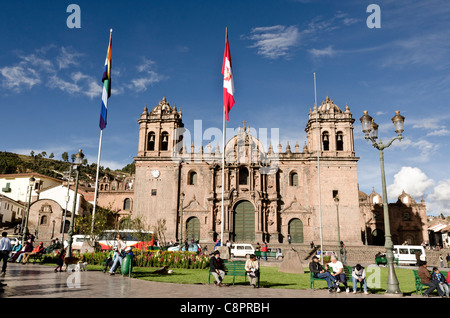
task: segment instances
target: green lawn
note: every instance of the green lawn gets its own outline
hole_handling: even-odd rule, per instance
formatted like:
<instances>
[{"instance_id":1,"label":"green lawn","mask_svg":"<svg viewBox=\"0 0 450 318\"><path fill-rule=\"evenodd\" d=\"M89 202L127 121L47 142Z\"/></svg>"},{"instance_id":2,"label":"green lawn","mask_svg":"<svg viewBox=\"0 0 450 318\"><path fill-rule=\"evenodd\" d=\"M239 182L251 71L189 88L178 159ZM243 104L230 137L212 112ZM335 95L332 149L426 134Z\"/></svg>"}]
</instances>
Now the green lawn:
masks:
<instances>
[{"instance_id":1,"label":"green lawn","mask_svg":"<svg viewBox=\"0 0 450 318\"><path fill-rule=\"evenodd\" d=\"M144 268L134 267L132 277L145 280L162 282L186 284L208 284L208 269L198 270L200 269L173 269L173 273L169 275L160 275L150 273L158 268ZM302 289L310 289L310 284L309 280L310 276L309 271L306 267L304 274L297 274L283 273L278 271L278 267L269 267L261 266L261 278L260 287L265 288ZM371 293L384 293L386 288L387 276L387 268L381 267L376 269L377 272L368 272L369 289ZM410 267L412 269L396 268L396 275L398 279L402 293L407 294L415 293L414 276L412 271L416 267ZM325 281L315 281L315 289L327 288ZM236 277L236 285L248 284L243 277ZM88 270L102 270L101 266L88 265ZM225 276L224 283L228 284L232 284L232 277Z\"/></svg>"}]
</instances>

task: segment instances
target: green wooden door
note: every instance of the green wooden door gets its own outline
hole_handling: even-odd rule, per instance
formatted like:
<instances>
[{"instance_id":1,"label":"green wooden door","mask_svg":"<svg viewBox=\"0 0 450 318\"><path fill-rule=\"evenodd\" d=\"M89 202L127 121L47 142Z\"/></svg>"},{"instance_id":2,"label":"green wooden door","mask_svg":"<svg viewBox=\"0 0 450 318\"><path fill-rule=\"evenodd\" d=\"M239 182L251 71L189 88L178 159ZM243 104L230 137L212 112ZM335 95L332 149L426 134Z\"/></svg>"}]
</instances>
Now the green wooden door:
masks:
<instances>
[{"instance_id":1,"label":"green wooden door","mask_svg":"<svg viewBox=\"0 0 450 318\"><path fill-rule=\"evenodd\" d=\"M302 243L304 242L303 235L303 224L301 220L299 219L294 219L289 222L289 234L291 235L292 243Z\"/></svg>"},{"instance_id":2,"label":"green wooden door","mask_svg":"<svg viewBox=\"0 0 450 318\"><path fill-rule=\"evenodd\" d=\"M190 242L192 238L195 241L200 239L200 222L198 218L194 217L192 217L187 221L186 228L186 239Z\"/></svg>"},{"instance_id":3,"label":"green wooden door","mask_svg":"<svg viewBox=\"0 0 450 318\"><path fill-rule=\"evenodd\" d=\"M252 203L248 201L241 201L235 206L233 227L234 229L234 242L247 242L255 240L255 209Z\"/></svg>"}]
</instances>

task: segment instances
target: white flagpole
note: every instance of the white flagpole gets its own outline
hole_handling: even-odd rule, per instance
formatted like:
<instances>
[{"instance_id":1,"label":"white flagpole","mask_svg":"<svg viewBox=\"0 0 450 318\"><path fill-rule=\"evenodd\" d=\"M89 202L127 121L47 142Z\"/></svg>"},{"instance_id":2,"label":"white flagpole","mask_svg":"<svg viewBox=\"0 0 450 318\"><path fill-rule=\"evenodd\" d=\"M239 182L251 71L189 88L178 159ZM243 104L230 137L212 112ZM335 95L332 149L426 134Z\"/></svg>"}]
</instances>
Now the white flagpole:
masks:
<instances>
[{"instance_id":1,"label":"white flagpole","mask_svg":"<svg viewBox=\"0 0 450 318\"><path fill-rule=\"evenodd\" d=\"M316 74L314 71L314 83L315 101L315 105L317 112L316 120L316 124L318 129L318 139L317 160L318 181L318 185L319 215L320 231L320 251L321 249L320 257L320 261L322 265L323 263L323 243L322 222L322 217L321 200L321 196L320 175L320 142L320 136L321 138L320 128L318 125L318 112L317 103L316 82Z\"/></svg>"},{"instance_id":2,"label":"white flagpole","mask_svg":"<svg viewBox=\"0 0 450 318\"><path fill-rule=\"evenodd\" d=\"M226 125L225 116L225 105L223 105L223 123L222 154L222 194L221 215L221 246L223 246L224 223L224 180L225 172L224 174L225 166L225 129ZM227 28L226 26L226 31L225 44L226 46L227 36Z\"/></svg>"},{"instance_id":3,"label":"white flagpole","mask_svg":"<svg viewBox=\"0 0 450 318\"><path fill-rule=\"evenodd\" d=\"M96 176L95 189L94 204L92 216L91 229L91 235L93 234L94 224L96 207L97 203L98 189L98 184L99 172L101 153L102 141L102 137L103 129L101 129L100 132L99 148L98 153L97 167Z\"/></svg>"}]
</instances>

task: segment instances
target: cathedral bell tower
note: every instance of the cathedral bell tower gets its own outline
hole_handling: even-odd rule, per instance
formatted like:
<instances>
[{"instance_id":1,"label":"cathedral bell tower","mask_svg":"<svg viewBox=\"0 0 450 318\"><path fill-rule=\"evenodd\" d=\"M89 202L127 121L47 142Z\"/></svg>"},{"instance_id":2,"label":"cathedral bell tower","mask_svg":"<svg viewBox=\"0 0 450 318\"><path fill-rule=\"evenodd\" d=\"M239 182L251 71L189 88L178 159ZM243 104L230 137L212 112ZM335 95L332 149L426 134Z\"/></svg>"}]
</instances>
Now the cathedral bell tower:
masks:
<instances>
[{"instance_id":1,"label":"cathedral bell tower","mask_svg":"<svg viewBox=\"0 0 450 318\"><path fill-rule=\"evenodd\" d=\"M182 120L182 115L181 111L177 111L176 106L172 108L164 96L163 99L149 113L146 106L138 121L139 125L139 137L138 156L149 157L172 157L175 146L179 145L182 137L178 129L184 127Z\"/></svg>"},{"instance_id":2,"label":"cathedral bell tower","mask_svg":"<svg viewBox=\"0 0 450 318\"><path fill-rule=\"evenodd\" d=\"M309 119L305 130L307 133L308 147L309 151L315 153L319 150L321 156L330 157L355 157L353 127L354 120L347 104L344 112L327 96L325 101L318 107L314 106L313 110L309 114Z\"/></svg>"}]
</instances>

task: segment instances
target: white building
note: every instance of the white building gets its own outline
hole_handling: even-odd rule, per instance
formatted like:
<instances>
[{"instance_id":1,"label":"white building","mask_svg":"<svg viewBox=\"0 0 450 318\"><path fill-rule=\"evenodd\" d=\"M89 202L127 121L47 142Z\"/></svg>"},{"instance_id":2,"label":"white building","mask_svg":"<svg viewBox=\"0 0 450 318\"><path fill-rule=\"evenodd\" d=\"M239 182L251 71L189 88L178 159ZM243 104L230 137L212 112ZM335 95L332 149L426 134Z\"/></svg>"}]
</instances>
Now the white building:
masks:
<instances>
[{"instance_id":1,"label":"white building","mask_svg":"<svg viewBox=\"0 0 450 318\"><path fill-rule=\"evenodd\" d=\"M27 208L26 204L19 202L0 194L0 225L7 223L12 223L17 220L22 218Z\"/></svg>"}]
</instances>

